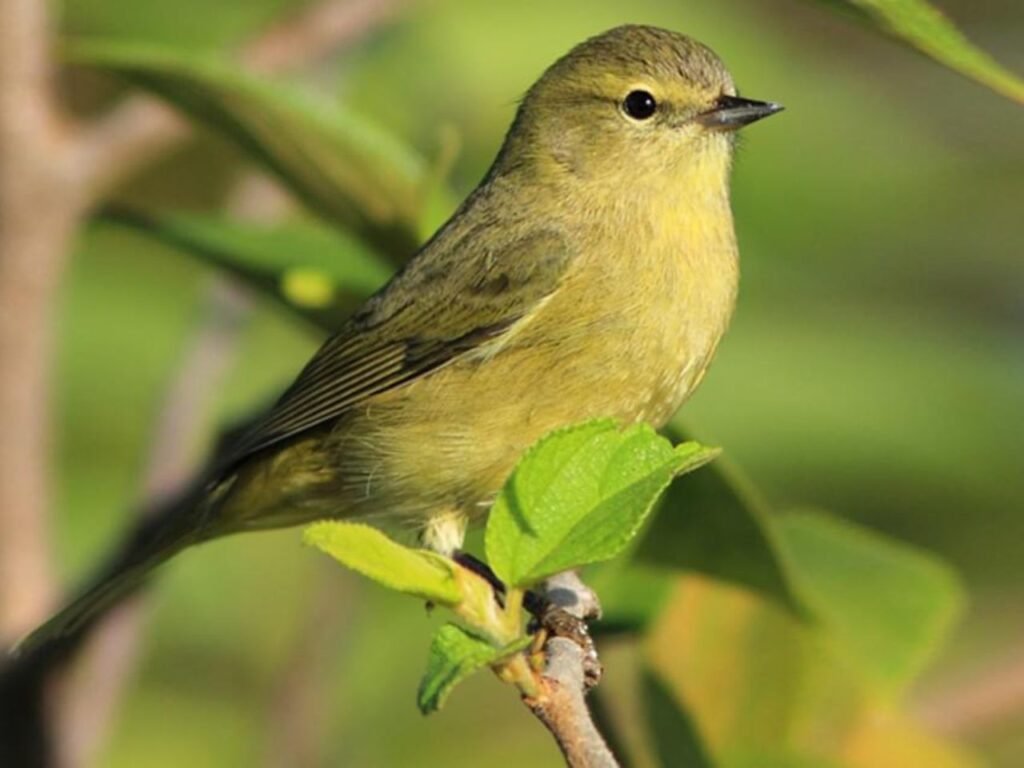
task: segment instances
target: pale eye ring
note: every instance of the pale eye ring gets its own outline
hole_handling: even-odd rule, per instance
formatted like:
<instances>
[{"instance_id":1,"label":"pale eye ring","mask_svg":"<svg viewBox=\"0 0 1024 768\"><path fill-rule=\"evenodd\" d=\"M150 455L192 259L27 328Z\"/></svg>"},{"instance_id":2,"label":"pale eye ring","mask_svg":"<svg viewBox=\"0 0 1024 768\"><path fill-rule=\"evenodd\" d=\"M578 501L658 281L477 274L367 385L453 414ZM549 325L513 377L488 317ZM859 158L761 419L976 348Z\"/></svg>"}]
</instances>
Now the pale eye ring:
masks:
<instances>
[{"instance_id":1,"label":"pale eye ring","mask_svg":"<svg viewBox=\"0 0 1024 768\"><path fill-rule=\"evenodd\" d=\"M656 112L658 108L658 104L654 96L648 91L641 89L637 89L630 92L625 98L622 103L622 110L628 116L636 120L646 120L652 117Z\"/></svg>"}]
</instances>

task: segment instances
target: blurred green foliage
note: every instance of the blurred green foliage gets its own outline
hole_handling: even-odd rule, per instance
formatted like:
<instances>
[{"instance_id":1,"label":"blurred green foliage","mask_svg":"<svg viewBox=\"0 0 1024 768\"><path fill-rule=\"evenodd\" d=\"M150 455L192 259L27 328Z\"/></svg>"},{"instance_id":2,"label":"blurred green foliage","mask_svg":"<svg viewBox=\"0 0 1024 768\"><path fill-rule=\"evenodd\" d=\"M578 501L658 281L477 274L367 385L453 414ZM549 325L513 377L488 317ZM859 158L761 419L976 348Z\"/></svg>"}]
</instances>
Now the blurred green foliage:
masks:
<instances>
[{"instance_id":1,"label":"blurred green foliage","mask_svg":"<svg viewBox=\"0 0 1024 768\"><path fill-rule=\"evenodd\" d=\"M484 172L521 93L548 63L585 36L627 20L671 26L707 42L724 57L746 95L783 102L788 113L751 131L737 160L734 197L745 274L739 314L705 385L683 413L700 438L724 446L776 505L817 504L934 551L957 566L973 599L953 645L909 698L926 702L957 696L956 681L1013 650L1024 630L1019 610L1024 475L1019 471L1024 403L1020 210L1024 187L1021 109L815 6L781 0L717 3L641 0L626 8L610 0L503 4L438 0L412 7L400 20L319 74L336 100L434 158L452 126L462 139L450 181L461 195ZM225 766L260 761L268 748L273 702L311 630L310 612L329 628L312 686L325 702L319 749L325 764L378 766L556 764L548 739L508 693L481 674L469 681L439 718L420 719L410 690L425 656L395 651L398 645L424 648L435 625L401 599L325 574L287 531L229 541L191 553L168 567L154 594L154 618L146 657L101 764ZM62 322L59 550L71 579L96 561L124 524L162 393L198 321L208 271L145 238L100 223L83 234L68 282ZM729 743L726 765L763 765L770 750L780 766L842 740L844 765L876 766L898 746L930 766L967 765L865 689L814 633L771 605L724 585L689 576L672 592L645 653L675 674L664 682L688 708L715 756ZM223 52L294 5L279 0L129 4L121 0L68 0L62 21L68 34L162 43L189 50ZM314 349L315 335L269 302L251 320L237 366L209 429L277 393ZM245 161L206 137L155 169L122 195L134 202L212 212ZM1013 2L943 4L973 39L1019 72L1024 9ZM1024 760L1020 715L998 728L972 734L974 744L996 763ZM628 700L630 681L610 679L609 699ZM739 671L726 666L732 648L747 664Z\"/></svg>"}]
</instances>

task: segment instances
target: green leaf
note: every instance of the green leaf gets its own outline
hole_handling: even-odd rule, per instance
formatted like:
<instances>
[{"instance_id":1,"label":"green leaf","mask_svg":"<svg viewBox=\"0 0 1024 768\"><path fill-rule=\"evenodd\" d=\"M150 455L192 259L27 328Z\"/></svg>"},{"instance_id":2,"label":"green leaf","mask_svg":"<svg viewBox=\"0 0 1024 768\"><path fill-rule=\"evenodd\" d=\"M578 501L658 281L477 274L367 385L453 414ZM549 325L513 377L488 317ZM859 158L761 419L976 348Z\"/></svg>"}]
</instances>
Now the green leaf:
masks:
<instances>
[{"instance_id":1,"label":"green leaf","mask_svg":"<svg viewBox=\"0 0 1024 768\"><path fill-rule=\"evenodd\" d=\"M704 471L683 476L674 481L663 498L636 551L636 562L683 570L691 570L746 587L770 598L797 615L807 614L792 586L767 506L756 494L737 468L725 458L721 458ZM675 426L665 430L672 441L686 440L685 434Z\"/></svg>"},{"instance_id":2,"label":"green leaf","mask_svg":"<svg viewBox=\"0 0 1024 768\"><path fill-rule=\"evenodd\" d=\"M971 43L943 13L924 0L839 0L889 35L917 49L938 62L963 75L1018 103L1024 103L1024 80L1000 65L988 54ZM837 5L836 0L827 0L828 5Z\"/></svg>"},{"instance_id":3,"label":"green leaf","mask_svg":"<svg viewBox=\"0 0 1024 768\"><path fill-rule=\"evenodd\" d=\"M647 635L643 646L647 661L706 738L716 766L870 766L880 768L884 766L974 766L948 745L926 734L899 711L899 698L882 695L877 682L850 661L849 649L825 626L799 621L770 602L726 584L699 576L680 576L673 597ZM817 550L821 559L833 558L842 547L824 541L806 542ZM848 599L832 589L837 603L832 610L841 613L850 605ZM875 618L868 618L857 631L867 634L877 631ZM883 591L904 589L899 581L874 587ZM807 579L829 570L824 567L804 573ZM810 523L814 528L831 523L828 518ZM869 548L875 552L877 543L872 540Z\"/></svg>"},{"instance_id":4,"label":"green leaf","mask_svg":"<svg viewBox=\"0 0 1024 768\"><path fill-rule=\"evenodd\" d=\"M959 611L963 596L954 576L935 559L892 540L822 514L773 515L729 461L720 459L705 471L680 478L671 485L634 554L635 563L699 572L749 589L780 604L798 617L812 618L830 630L838 647L876 684L894 691L907 683L930 659ZM644 607L650 600L641 593L632 614L620 607L612 617L632 619L639 628L650 618Z\"/></svg>"},{"instance_id":5,"label":"green leaf","mask_svg":"<svg viewBox=\"0 0 1024 768\"><path fill-rule=\"evenodd\" d=\"M356 240L335 229L305 220L270 226L200 215L151 213L112 208L101 213L97 220L101 223L127 227L227 271L283 304L305 319L329 332L334 331L357 306L388 279L391 270Z\"/></svg>"},{"instance_id":6,"label":"green leaf","mask_svg":"<svg viewBox=\"0 0 1024 768\"><path fill-rule=\"evenodd\" d=\"M647 565L626 556L585 572L583 580L599 595L602 609L600 618L590 626L596 636L642 632L656 618L670 596L675 582L675 576L666 570Z\"/></svg>"},{"instance_id":7,"label":"green leaf","mask_svg":"<svg viewBox=\"0 0 1024 768\"><path fill-rule=\"evenodd\" d=\"M528 450L505 485L491 511L484 538L488 563L505 583L513 587L526 587L554 573L615 557L636 534L660 494L676 474L693 470L714 458L718 451L692 442L674 447L645 424L636 425L619 432L612 421L591 422L551 433Z\"/></svg>"},{"instance_id":8,"label":"green leaf","mask_svg":"<svg viewBox=\"0 0 1024 768\"><path fill-rule=\"evenodd\" d=\"M661 766L684 766L688 768L711 768L714 764L703 742L695 722L676 699L669 687L650 669L645 669L643 675L643 687L647 721Z\"/></svg>"},{"instance_id":9,"label":"green leaf","mask_svg":"<svg viewBox=\"0 0 1024 768\"><path fill-rule=\"evenodd\" d=\"M953 573L937 559L921 551L845 521L820 513L789 513L776 520L781 544L797 591L816 618L859 671L884 691L897 692L920 672L936 653L963 607L963 591Z\"/></svg>"},{"instance_id":10,"label":"green leaf","mask_svg":"<svg viewBox=\"0 0 1024 768\"><path fill-rule=\"evenodd\" d=\"M474 671L497 662L528 647L533 638L527 636L504 648L496 647L456 625L450 623L441 627L434 637L430 649L427 668L418 690L418 706L423 714L428 714L441 708L454 687Z\"/></svg>"},{"instance_id":11,"label":"green leaf","mask_svg":"<svg viewBox=\"0 0 1024 768\"><path fill-rule=\"evenodd\" d=\"M304 542L323 551L344 565L392 589L417 597L448 606L458 605L463 596L457 582L453 563L440 555L426 550L407 548L393 541L377 529L363 524L334 521L324 521L307 526L303 535Z\"/></svg>"},{"instance_id":12,"label":"green leaf","mask_svg":"<svg viewBox=\"0 0 1024 768\"><path fill-rule=\"evenodd\" d=\"M237 145L254 161L275 173L314 211L348 229L399 263L412 255L420 240L420 220L432 183L423 160L380 129L346 111L305 96L295 88L241 72L235 64L157 47L111 42L91 42L72 45L67 52L72 62L112 73L160 97Z\"/></svg>"}]
</instances>

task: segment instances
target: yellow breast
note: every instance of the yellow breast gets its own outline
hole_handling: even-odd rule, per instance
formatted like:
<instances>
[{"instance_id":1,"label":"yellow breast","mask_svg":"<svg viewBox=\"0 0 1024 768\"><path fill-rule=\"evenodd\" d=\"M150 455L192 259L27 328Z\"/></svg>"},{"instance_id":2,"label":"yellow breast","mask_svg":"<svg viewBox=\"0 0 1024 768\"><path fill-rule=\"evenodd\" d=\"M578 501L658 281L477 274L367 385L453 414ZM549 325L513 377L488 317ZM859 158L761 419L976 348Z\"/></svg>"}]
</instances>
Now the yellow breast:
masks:
<instances>
[{"instance_id":1,"label":"yellow breast","mask_svg":"<svg viewBox=\"0 0 1024 768\"><path fill-rule=\"evenodd\" d=\"M346 486L352 490L348 506L356 513L434 514L440 508L479 510L500 487L523 450L554 428L598 417L662 424L698 384L729 321L736 294L737 274L736 249L722 162L710 194L693 179L665 177L665 186L641 188L632 197L620 190L604 199L572 195L577 215L556 220L579 222L567 233L579 255L557 290L496 349L466 358L417 381L374 399L336 430L333 450L345 467ZM696 198L693 189L706 191Z\"/></svg>"}]
</instances>

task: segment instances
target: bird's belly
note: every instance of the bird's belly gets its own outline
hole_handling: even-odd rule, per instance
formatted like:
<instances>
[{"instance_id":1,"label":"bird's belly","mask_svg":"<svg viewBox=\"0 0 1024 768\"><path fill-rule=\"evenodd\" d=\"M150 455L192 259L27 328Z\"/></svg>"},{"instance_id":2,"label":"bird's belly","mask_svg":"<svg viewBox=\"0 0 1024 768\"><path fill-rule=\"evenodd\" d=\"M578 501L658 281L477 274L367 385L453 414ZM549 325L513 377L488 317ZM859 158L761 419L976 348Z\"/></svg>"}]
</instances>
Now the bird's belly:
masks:
<instances>
[{"instance_id":1,"label":"bird's belly","mask_svg":"<svg viewBox=\"0 0 1024 768\"><path fill-rule=\"evenodd\" d=\"M336 432L333 452L341 464L355 514L389 513L418 518L452 506L471 513L484 510L526 448L553 429L595 418L611 417L625 424L644 420L660 427L699 383L725 323L690 323L680 313L663 312L656 318L625 315L569 333L540 332L509 345L493 356L464 360L374 400L345 420Z\"/></svg>"}]
</instances>

